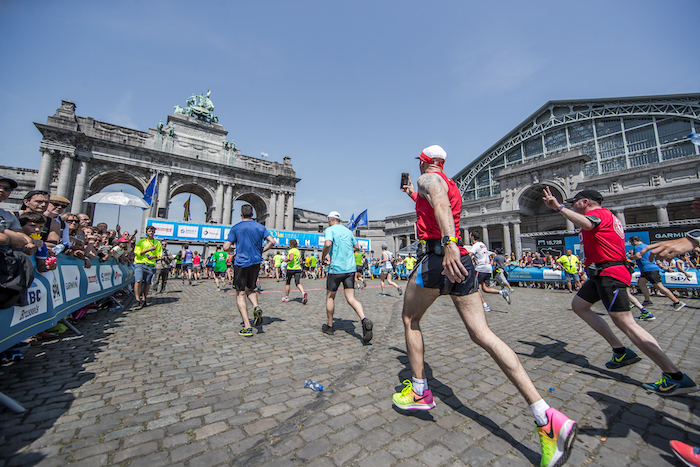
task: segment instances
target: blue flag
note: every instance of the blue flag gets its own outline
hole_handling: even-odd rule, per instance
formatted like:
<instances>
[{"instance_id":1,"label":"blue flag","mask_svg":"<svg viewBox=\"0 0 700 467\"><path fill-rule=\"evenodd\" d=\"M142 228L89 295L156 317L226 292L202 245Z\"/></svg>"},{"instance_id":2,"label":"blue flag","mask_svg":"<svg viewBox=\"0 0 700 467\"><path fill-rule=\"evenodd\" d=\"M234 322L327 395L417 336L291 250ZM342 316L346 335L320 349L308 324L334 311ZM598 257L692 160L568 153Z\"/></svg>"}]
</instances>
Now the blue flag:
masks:
<instances>
[{"instance_id":1,"label":"blue flag","mask_svg":"<svg viewBox=\"0 0 700 467\"><path fill-rule=\"evenodd\" d=\"M349 221L346 225L347 228L352 230L352 226L354 225L354 212Z\"/></svg>"},{"instance_id":2,"label":"blue flag","mask_svg":"<svg viewBox=\"0 0 700 467\"><path fill-rule=\"evenodd\" d=\"M156 182L157 178L157 174L155 174L149 183L146 189L143 199L147 204L151 205L154 198L157 192Z\"/></svg>"},{"instance_id":3,"label":"blue flag","mask_svg":"<svg viewBox=\"0 0 700 467\"><path fill-rule=\"evenodd\" d=\"M367 225L368 225L368 219L367 210L364 210L363 212L359 214L357 218L353 227L353 229L360 226Z\"/></svg>"}]
</instances>

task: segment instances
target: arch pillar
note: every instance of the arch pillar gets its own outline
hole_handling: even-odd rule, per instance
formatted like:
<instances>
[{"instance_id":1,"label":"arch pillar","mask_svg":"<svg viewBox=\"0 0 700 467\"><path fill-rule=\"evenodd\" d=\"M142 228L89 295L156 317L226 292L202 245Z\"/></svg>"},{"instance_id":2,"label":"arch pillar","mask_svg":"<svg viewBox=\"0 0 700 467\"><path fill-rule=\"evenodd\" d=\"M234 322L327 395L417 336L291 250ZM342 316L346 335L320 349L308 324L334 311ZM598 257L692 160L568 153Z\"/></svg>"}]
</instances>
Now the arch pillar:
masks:
<instances>
[{"instance_id":1,"label":"arch pillar","mask_svg":"<svg viewBox=\"0 0 700 467\"><path fill-rule=\"evenodd\" d=\"M163 217L167 219L168 216L170 192L170 172L163 172L160 181L157 196L157 205L156 216L157 218L158 212L161 208L165 209Z\"/></svg>"},{"instance_id":2,"label":"arch pillar","mask_svg":"<svg viewBox=\"0 0 700 467\"><path fill-rule=\"evenodd\" d=\"M281 192L277 192L277 199L276 204L277 210L275 222L275 230L284 230L284 215L285 195Z\"/></svg>"},{"instance_id":3,"label":"arch pillar","mask_svg":"<svg viewBox=\"0 0 700 467\"><path fill-rule=\"evenodd\" d=\"M219 182L217 185L216 193L215 206L215 219L218 224L223 224L223 215L224 193L224 188L223 184Z\"/></svg>"},{"instance_id":4,"label":"arch pillar","mask_svg":"<svg viewBox=\"0 0 700 467\"><path fill-rule=\"evenodd\" d=\"M266 227L269 229L274 229L276 224L276 193L272 191L269 198L268 215L266 222Z\"/></svg>"},{"instance_id":5,"label":"arch pillar","mask_svg":"<svg viewBox=\"0 0 700 467\"><path fill-rule=\"evenodd\" d=\"M35 184L35 189L49 191L51 176L54 160L53 150L43 148L41 149L42 155L37 180Z\"/></svg>"},{"instance_id":6,"label":"arch pillar","mask_svg":"<svg viewBox=\"0 0 700 467\"><path fill-rule=\"evenodd\" d=\"M71 214L77 214L83 212L83 206L84 208L83 200L85 197L88 173L88 161L80 158L80 165L76 181L75 188L71 205Z\"/></svg>"},{"instance_id":7,"label":"arch pillar","mask_svg":"<svg viewBox=\"0 0 700 467\"><path fill-rule=\"evenodd\" d=\"M507 254L511 252L511 235L509 223L502 223L503 227L504 248L504 252Z\"/></svg>"},{"instance_id":8,"label":"arch pillar","mask_svg":"<svg viewBox=\"0 0 700 467\"><path fill-rule=\"evenodd\" d=\"M73 164L73 158L70 154L65 154L61 163L57 192L56 194L67 198L70 192L70 188Z\"/></svg>"},{"instance_id":9,"label":"arch pillar","mask_svg":"<svg viewBox=\"0 0 700 467\"><path fill-rule=\"evenodd\" d=\"M233 195L233 186L230 184L226 184L222 216L222 224L227 225L231 225L232 213L232 207L233 203L232 199Z\"/></svg>"},{"instance_id":10,"label":"arch pillar","mask_svg":"<svg viewBox=\"0 0 700 467\"><path fill-rule=\"evenodd\" d=\"M482 233L483 231L482 237L482 241L486 246L487 249L489 249L489 238L488 225L484 225L482 228Z\"/></svg>"},{"instance_id":11,"label":"arch pillar","mask_svg":"<svg viewBox=\"0 0 700 467\"><path fill-rule=\"evenodd\" d=\"M666 203L660 204L655 204L657 203L653 204L655 205L657 211L657 215L658 223L662 224L666 224L669 222L669 218L667 209L667 205Z\"/></svg>"},{"instance_id":12,"label":"arch pillar","mask_svg":"<svg viewBox=\"0 0 700 467\"><path fill-rule=\"evenodd\" d=\"M521 236L520 227L520 220L513 222L513 226L514 244L516 256L519 259L522 253L521 241L520 234Z\"/></svg>"},{"instance_id":13,"label":"arch pillar","mask_svg":"<svg viewBox=\"0 0 700 467\"><path fill-rule=\"evenodd\" d=\"M294 227L294 217L293 213L294 207L294 195L289 193L286 197L286 205L285 226L285 230L292 231Z\"/></svg>"}]
</instances>

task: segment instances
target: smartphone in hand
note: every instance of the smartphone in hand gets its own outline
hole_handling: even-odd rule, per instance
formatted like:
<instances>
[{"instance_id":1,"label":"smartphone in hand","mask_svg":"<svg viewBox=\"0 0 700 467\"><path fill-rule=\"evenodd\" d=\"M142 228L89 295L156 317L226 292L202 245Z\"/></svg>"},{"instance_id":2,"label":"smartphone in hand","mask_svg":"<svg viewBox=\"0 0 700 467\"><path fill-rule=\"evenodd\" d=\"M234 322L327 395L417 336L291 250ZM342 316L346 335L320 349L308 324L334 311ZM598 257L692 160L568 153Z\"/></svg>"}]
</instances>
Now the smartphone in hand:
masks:
<instances>
[{"instance_id":1,"label":"smartphone in hand","mask_svg":"<svg viewBox=\"0 0 700 467\"><path fill-rule=\"evenodd\" d=\"M409 184L409 174L404 172L404 173L401 174L401 184L400 188L403 188L404 186Z\"/></svg>"}]
</instances>

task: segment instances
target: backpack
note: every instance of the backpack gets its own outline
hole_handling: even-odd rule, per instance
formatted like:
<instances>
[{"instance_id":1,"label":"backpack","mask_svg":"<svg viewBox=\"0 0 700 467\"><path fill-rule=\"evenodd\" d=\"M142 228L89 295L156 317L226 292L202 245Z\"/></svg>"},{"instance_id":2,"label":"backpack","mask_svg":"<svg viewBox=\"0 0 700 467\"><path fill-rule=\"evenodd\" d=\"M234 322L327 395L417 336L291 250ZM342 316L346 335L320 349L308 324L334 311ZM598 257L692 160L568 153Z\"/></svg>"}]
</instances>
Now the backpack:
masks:
<instances>
[{"instance_id":1,"label":"backpack","mask_svg":"<svg viewBox=\"0 0 700 467\"><path fill-rule=\"evenodd\" d=\"M24 306L28 304L26 292L34 280L34 267L29 257L18 248L10 245L0 245L0 309L10 308L19 302L19 305Z\"/></svg>"}]
</instances>

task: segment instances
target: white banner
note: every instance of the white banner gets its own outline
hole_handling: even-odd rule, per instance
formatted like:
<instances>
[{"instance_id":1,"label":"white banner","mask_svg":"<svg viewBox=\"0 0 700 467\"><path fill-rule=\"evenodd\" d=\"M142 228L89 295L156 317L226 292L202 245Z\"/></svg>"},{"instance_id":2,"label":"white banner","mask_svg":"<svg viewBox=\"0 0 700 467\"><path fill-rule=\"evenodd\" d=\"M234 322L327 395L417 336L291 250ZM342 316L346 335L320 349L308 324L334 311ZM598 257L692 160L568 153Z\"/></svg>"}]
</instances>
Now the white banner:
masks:
<instances>
[{"instance_id":1,"label":"white banner","mask_svg":"<svg viewBox=\"0 0 700 467\"><path fill-rule=\"evenodd\" d=\"M99 266L98 273L99 271L99 278L101 285L102 289L107 289L112 287L112 277L113 271L112 266Z\"/></svg>"},{"instance_id":2,"label":"white banner","mask_svg":"<svg viewBox=\"0 0 700 467\"><path fill-rule=\"evenodd\" d=\"M80 276L78 266L74 265L66 265L64 266L60 266L61 273L64 282L65 296L65 301L71 301L80 298Z\"/></svg>"},{"instance_id":3,"label":"white banner","mask_svg":"<svg viewBox=\"0 0 700 467\"><path fill-rule=\"evenodd\" d=\"M197 238L198 236L199 230L198 226L184 225L178 225L178 232L177 237L192 238Z\"/></svg>"},{"instance_id":4,"label":"white banner","mask_svg":"<svg viewBox=\"0 0 700 467\"><path fill-rule=\"evenodd\" d=\"M54 270L41 273L41 275L46 278L51 285L51 296L54 308L58 307L64 303L64 299L63 294L61 288L61 279L59 269Z\"/></svg>"},{"instance_id":5,"label":"white banner","mask_svg":"<svg viewBox=\"0 0 700 467\"><path fill-rule=\"evenodd\" d=\"M221 239L221 228L213 227L203 227L202 232L202 237L206 239L219 240Z\"/></svg>"},{"instance_id":6,"label":"white banner","mask_svg":"<svg viewBox=\"0 0 700 467\"><path fill-rule=\"evenodd\" d=\"M101 290L97 275L98 269L97 267L93 267L88 269L83 269L87 277L87 294L90 294L100 292Z\"/></svg>"},{"instance_id":7,"label":"white banner","mask_svg":"<svg viewBox=\"0 0 700 467\"><path fill-rule=\"evenodd\" d=\"M158 236L172 237L174 230L174 224L154 223L152 224L156 230L155 235Z\"/></svg>"},{"instance_id":8,"label":"white banner","mask_svg":"<svg viewBox=\"0 0 700 467\"><path fill-rule=\"evenodd\" d=\"M49 298L46 289L42 283L36 280L27 291L28 305L23 307L17 306L13 307L13 315L10 327L14 326L28 319L36 317L38 315L46 313L48 309L48 302Z\"/></svg>"},{"instance_id":9,"label":"white banner","mask_svg":"<svg viewBox=\"0 0 700 467\"><path fill-rule=\"evenodd\" d=\"M688 277L684 274L680 272L671 272L673 273L665 272L664 277L666 284L672 285L673 284L694 285L698 284L697 279L696 273L688 271L688 275L691 277Z\"/></svg>"},{"instance_id":10,"label":"white banner","mask_svg":"<svg viewBox=\"0 0 700 467\"><path fill-rule=\"evenodd\" d=\"M118 265L114 265L112 266L113 270L113 282L114 286L117 286L122 284L123 280L123 274L121 270Z\"/></svg>"}]
</instances>

